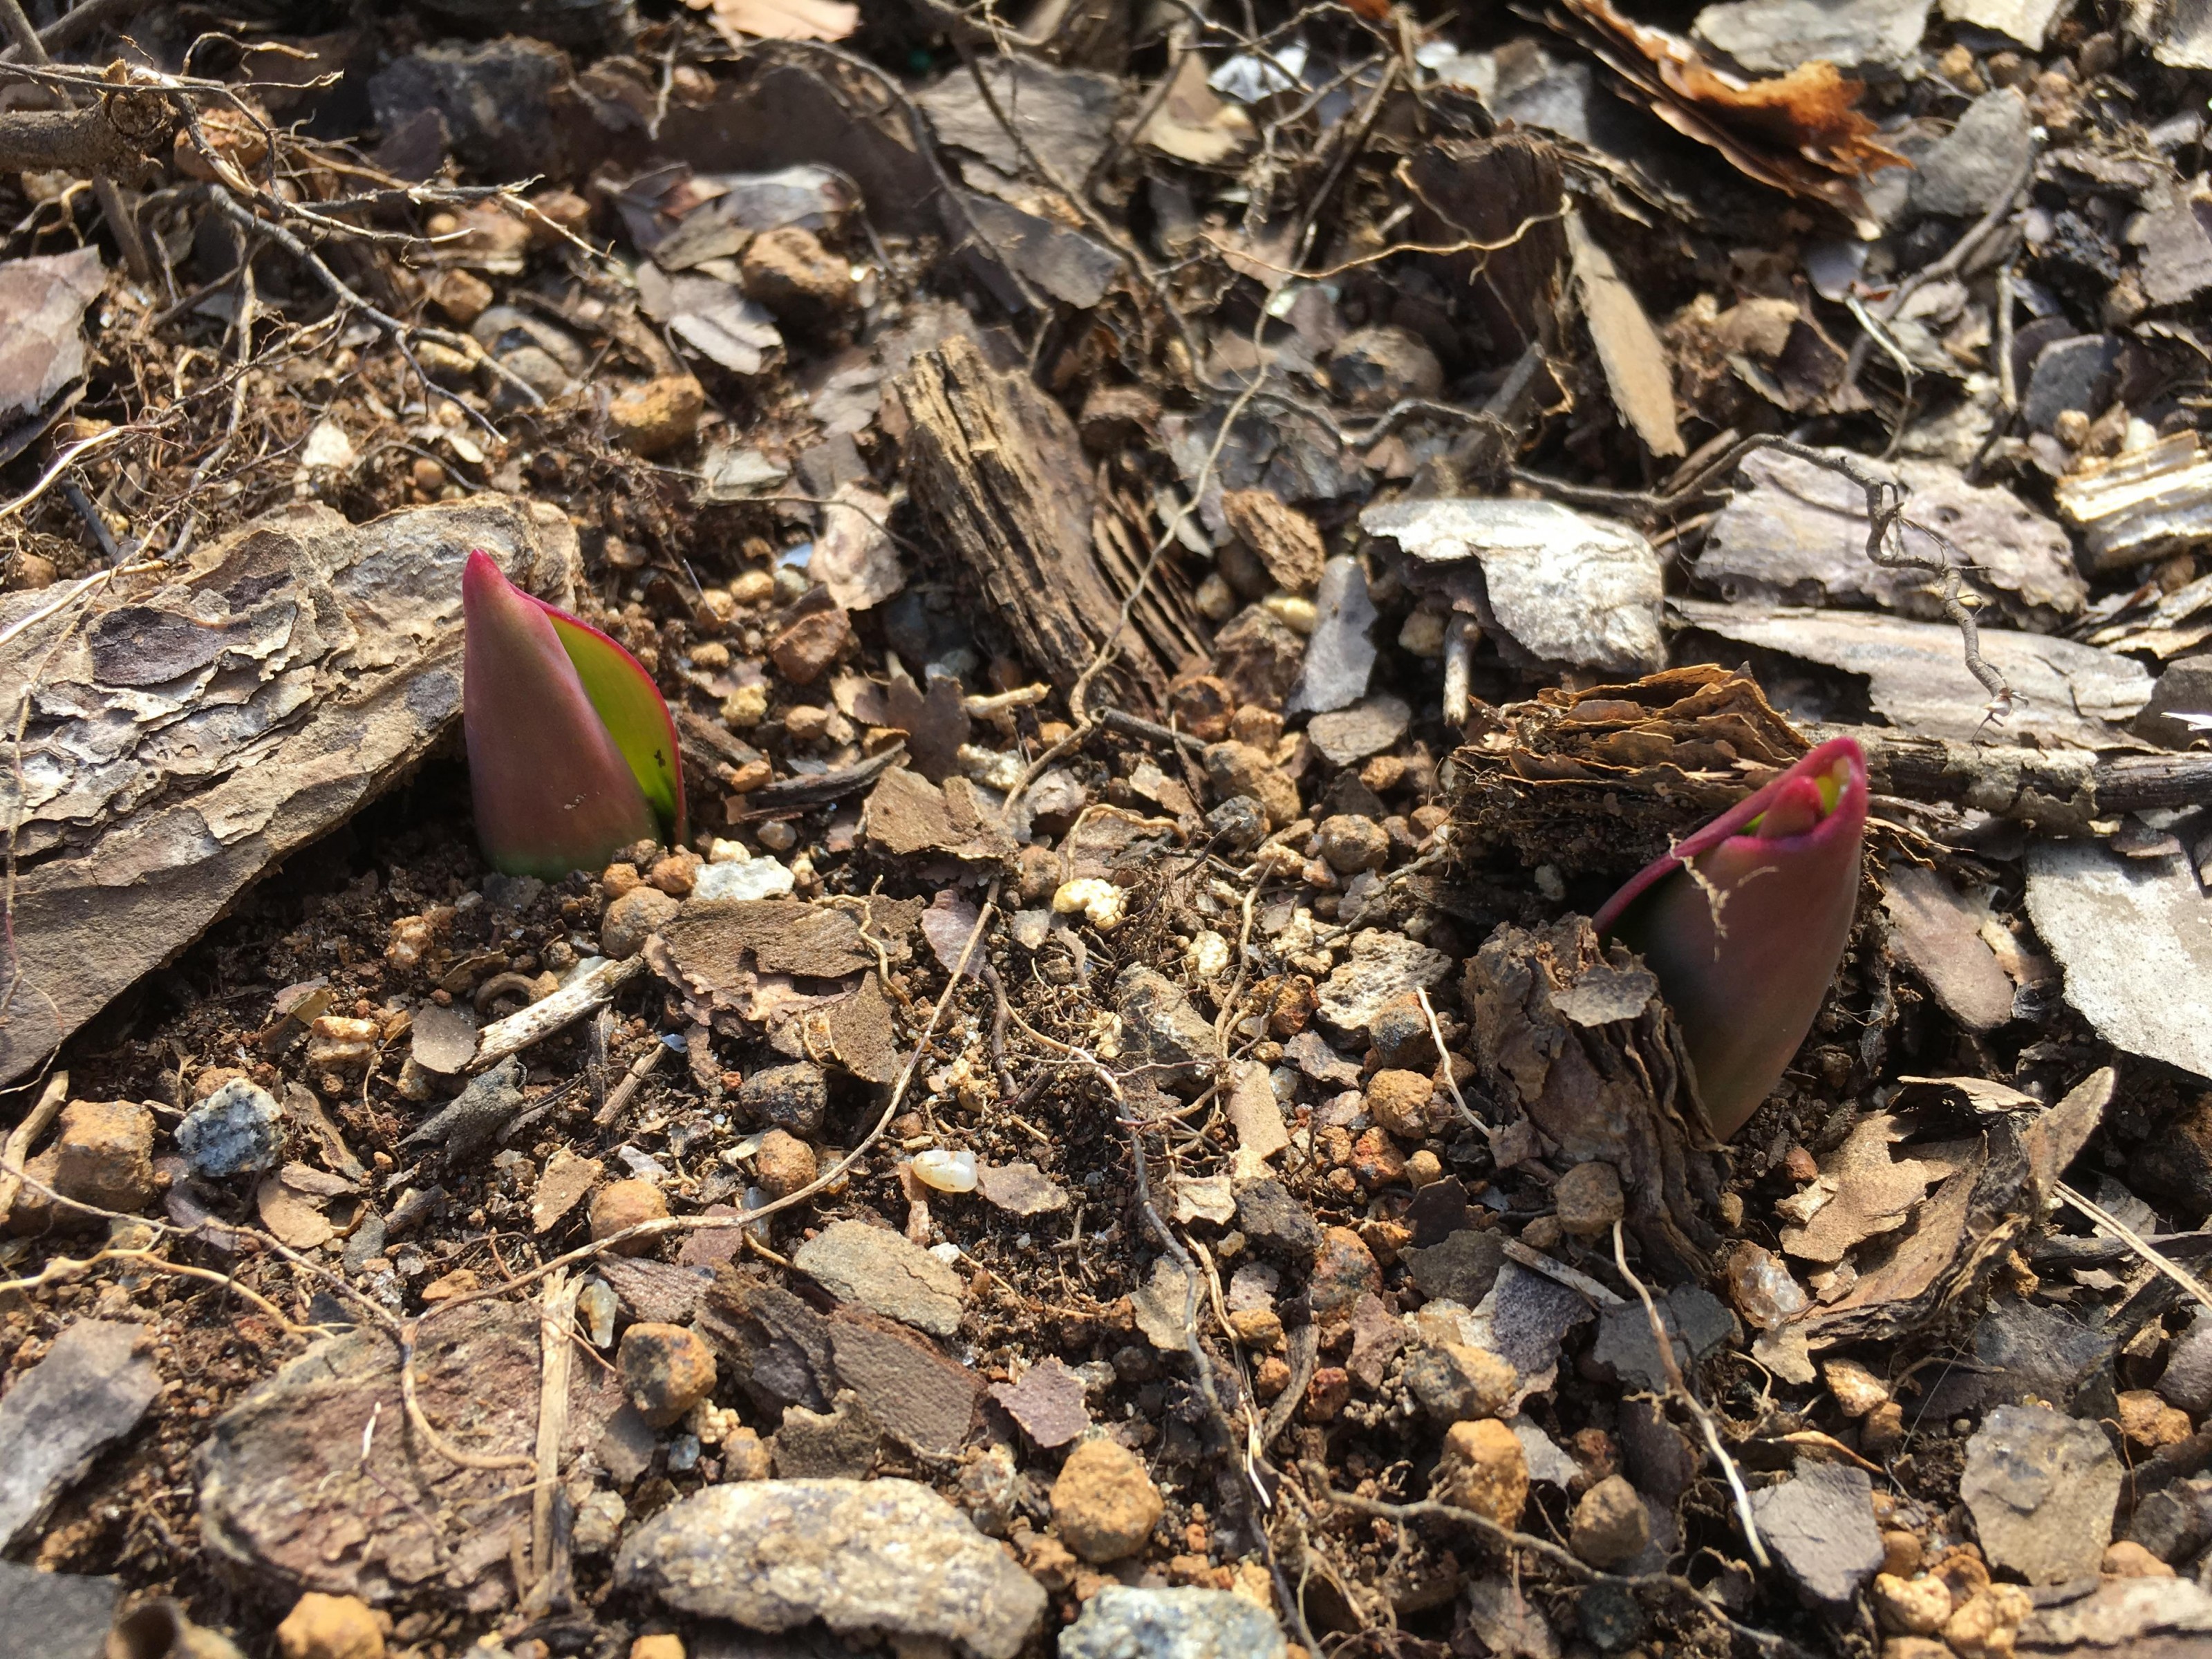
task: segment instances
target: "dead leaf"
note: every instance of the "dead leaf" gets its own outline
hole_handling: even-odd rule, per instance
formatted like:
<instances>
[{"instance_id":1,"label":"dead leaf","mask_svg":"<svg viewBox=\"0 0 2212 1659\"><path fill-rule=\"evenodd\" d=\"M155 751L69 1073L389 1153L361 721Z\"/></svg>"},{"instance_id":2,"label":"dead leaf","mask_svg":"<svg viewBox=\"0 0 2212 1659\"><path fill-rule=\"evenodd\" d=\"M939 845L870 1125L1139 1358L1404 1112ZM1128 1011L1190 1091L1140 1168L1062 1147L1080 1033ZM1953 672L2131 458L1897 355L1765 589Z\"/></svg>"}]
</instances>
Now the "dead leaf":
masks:
<instances>
[{"instance_id":1,"label":"dead leaf","mask_svg":"<svg viewBox=\"0 0 2212 1659\"><path fill-rule=\"evenodd\" d=\"M869 795L864 809L864 831L869 839L896 856L933 851L964 860L994 860L1012 855L1013 845L987 811L969 780L955 775L939 788L917 773L902 768L886 772Z\"/></svg>"},{"instance_id":2,"label":"dead leaf","mask_svg":"<svg viewBox=\"0 0 2212 1659\"><path fill-rule=\"evenodd\" d=\"M932 673L926 695L905 674L895 674L882 692L884 725L907 733L908 753L915 770L933 783L942 784L958 769L958 749L968 741L972 727L958 681L953 677Z\"/></svg>"},{"instance_id":3,"label":"dead leaf","mask_svg":"<svg viewBox=\"0 0 2212 1659\"><path fill-rule=\"evenodd\" d=\"M1894 863L1884 871L1883 903L1891 922L1893 948L1930 988L1942 1008L1970 1030L1984 1032L2012 1018L2014 988L1980 932L1989 908L1956 892L1939 872L1917 866Z\"/></svg>"},{"instance_id":4,"label":"dead leaf","mask_svg":"<svg viewBox=\"0 0 2212 1659\"><path fill-rule=\"evenodd\" d=\"M1202 53L1182 52L1171 87L1139 134L1139 142L1172 158L1201 167L1218 165L1230 160L1251 143L1255 134L1250 118L1241 106L1218 95L1208 83L1209 66Z\"/></svg>"},{"instance_id":5,"label":"dead leaf","mask_svg":"<svg viewBox=\"0 0 2212 1659\"><path fill-rule=\"evenodd\" d=\"M256 1191L256 1208L264 1226L282 1243L290 1248L301 1250L318 1248L337 1236L337 1230L322 1210L329 1194L319 1194L295 1186L289 1178L291 1170L301 1166L287 1166L286 1170L263 1179Z\"/></svg>"},{"instance_id":6,"label":"dead leaf","mask_svg":"<svg viewBox=\"0 0 2212 1659\"><path fill-rule=\"evenodd\" d=\"M601 1161L581 1157L565 1146L556 1150L547 1163L531 1196L530 1209L532 1232L544 1233L559 1223L588 1192L604 1170Z\"/></svg>"},{"instance_id":7,"label":"dead leaf","mask_svg":"<svg viewBox=\"0 0 2212 1659\"><path fill-rule=\"evenodd\" d=\"M2054 1201L2059 1181L2097 1127L2114 1093L2117 1078L2116 1069L2109 1066L2099 1068L2021 1131L2021 1142L2029 1164L2029 1181L2039 1211Z\"/></svg>"},{"instance_id":8,"label":"dead leaf","mask_svg":"<svg viewBox=\"0 0 2212 1659\"><path fill-rule=\"evenodd\" d=\"M1636 23L1604 0L1560 0L1565 11L1550 14L1553 21L1599 58L1655 115L1684 135L1715 149L1747 176L1795 196L1825 202L1863 227L1873 223L1856 181L1881 167L1907 165L1905 159L1877 142L1875 123L1856 108L1863 85L1844 76L1833 63L1808 60L1785 76L1749 81L1717 68L1690 40L1664 30Z\"/></svg>"},{"instance_id":9,"label":"dead leaf","mask_svg":"<svg viewBox=\"0 0 2212 1659\"><path fill-rule=\"evenodd\" d=\"M1034 1164L1024 1161L1002 1165L981 1165L978 1171L978 1188L987 1202L1009 1213L1024 1217L1066 1211L1071 1200L1066 1190L1046 1176Z\"/></svg>"},{"instance_id":10,"label":"dead leaf","mask_svg":"<svg viewBox=\"0 0 2212 1659\"><path fill-rule=\"evenodd\" d=\"M937 892L930 907L921 917L920 927L939 963L950 973L957 968L980 914L976 907L953 888ZM982 954L980 950L970 957L969 975L975 974L975 963Z\"/></svg>"},{"instance_id":11,"label":"dead leaf","mask_svg":"<svg viewBox=\"0 0 2212 1659\"><path fill-rule=\"evenodd\" d=\"M82 321L84 312L105 285L106 275L97 247L88 246L69 253L17 259L0 264L0 313L9 323L0 339L0 416L41 410L69 383L83 374L84 356Z\"/></svg>"},{"instance_id":12,"label":"dead leaf","mask_svg":"<svg viewBox=\"0 0 2212 1659\"><path fill-rule=\"evenodd\" d=\"M1082 1380L1056 1358L1048 1358L1029 1369L1017 1383L993 1385L989 1392L995 1401L1004 1407L1036 1445L1048 1450L1077 1439L1091 1425Z\"/></svg>"},{"instance_id":13,"label":"dead leaf","mask_svg":"<svg viewBox=\"0 0 2212 1659\"><path fill-rule=\"evenodd\" d=\"M729 372L744 376L758 375L783 343L773 318L761 305L745 298L734 284L709 276L696 275L668 276L650 262L640 264L636 274L640 307L654 320L665 323L678 337Z\"/></svg>"},{"instance_id":14,"label":"dead leaf","mask_svg":"<svg viewBox=\"0 0 2212 1659\"><path fill-rule=\"evenodd\" d=\"M1620 276L1608 252L1590 236L1579 214L1570 211L1565 221L1571 266L1584 314L1616 410L1653 456L1678 457L1686 453L1676 419L1674 388L1668 356L1635 293Z\"/></svg>"},{"instance_id":15,"label":"dead leaf","mask_svg":"<svg viewBox=\"0 0 2212 1659\"><path fill-rule=\"evenodd\" d=\"M836 489L830 505L823 508L823 526L807 567L808 575L825 586L836 605L848 611L866 611L901 592L906 577L896 549L884 526L891 509L888 499L864 481L849 480Z\"/></svg>"},{"instance_id":16,"label":"dead leaf","mask_svg":"<svg viewBox=\"0 0 2212 1659\"><path fill-rule=\"evenodd\" d=\"M733 46L742 50L750 39L838 41L850 35L860 20L860 7L840 0L685 0L694 9L711 10L713 25Z\"/></svg>"},{"instance_id":17,"label":"dead leaf","mask_svg":"<svg viewBox=\"0 0 2212 1659\"><path fill-rule=\"evenodd\" d=\"M890 1002L875 972L869 972L854 992L801 1016L801 1042L808 1054L830 1059L851 1074L871 1083L889 1084L896 1076L899 1066L897 1042Z\"/></svg>"},{"instance_id":18,"label":"dead leaf","mask_svg":"<svg viewBox=\"0 0 2212 1659\"><path fill-rule=\"evenodd\" d=\"M1779 1237L1785 1253L1802 1259L1833 1264L1863 1240L1900 1228L1930 1185L1952 1175L1958 1167L1958 1158L1892 1158L1890 1147L1905 1138L1896 1117L1878 1112L1856 1124L1843 1145L1822 1161L1817 1182L1792 1201L1800 1224L1783 1226Z\"/></svg>"},{"instance_id":19,"label":"dead leaf","mask_svg":"<svg viewBox=\"0 0 2212 1659\"><path fill-rule=\"evenodd\" d=\"M475 1056L478 1042L477 1023L472 1012L465 1006L441 1006L434 1003L416 1010L412 1019L410 1051L413 1060L424 1069L442 1075L459 1076Z\"/></svg>"}]
</instances>

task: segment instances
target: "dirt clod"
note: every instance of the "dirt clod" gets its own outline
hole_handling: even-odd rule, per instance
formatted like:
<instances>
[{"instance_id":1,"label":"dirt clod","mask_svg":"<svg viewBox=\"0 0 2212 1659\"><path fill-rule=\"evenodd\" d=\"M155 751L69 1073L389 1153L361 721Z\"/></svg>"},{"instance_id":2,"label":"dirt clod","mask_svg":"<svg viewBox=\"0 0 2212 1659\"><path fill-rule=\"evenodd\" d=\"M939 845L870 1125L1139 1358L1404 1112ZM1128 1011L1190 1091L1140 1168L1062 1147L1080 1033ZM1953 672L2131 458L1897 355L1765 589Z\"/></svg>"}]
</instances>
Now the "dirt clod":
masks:
<instances>
[{"instance_id":1,"label":"dirt clod","mask_svg":"<svg viewBox=\"0 0 2212 1659\"><path fill-rule=\"evenodd\" d=\"M1054 1523L1062 1541L1085 1561L1103 1565L1119 1560L1142 1548L1164 1514L1164 1500L1140 1459L1127 1449L1104 1438L1085 1441L1070 1453L1051 1489L1050 1500Z\"/></svg>"}]
</instances>

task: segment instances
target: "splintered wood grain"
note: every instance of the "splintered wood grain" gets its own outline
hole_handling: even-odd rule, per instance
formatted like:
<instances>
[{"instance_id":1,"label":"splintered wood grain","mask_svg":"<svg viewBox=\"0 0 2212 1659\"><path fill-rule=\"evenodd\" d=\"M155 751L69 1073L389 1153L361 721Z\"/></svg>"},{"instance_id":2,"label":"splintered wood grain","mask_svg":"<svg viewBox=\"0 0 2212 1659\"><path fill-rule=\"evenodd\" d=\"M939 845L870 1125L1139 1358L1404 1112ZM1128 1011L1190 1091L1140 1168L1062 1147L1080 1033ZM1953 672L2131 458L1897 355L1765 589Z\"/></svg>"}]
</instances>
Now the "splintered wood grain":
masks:
<instances>
[{"instance_id":1,"label":"splintered wood grain","mask_svg":"<svg viewBox=\"0 0 2212 1659\"><path fill-rule=\"evenodd\" d=\"M973 341L958 335L917 357L897 386L911 423L908 466L909 491L939 541L960 563L1024 659L1063 690L1073 685L1118 624L1122 597L1103 568L1093 532L1094 495L1073 425L1066 415L1024 378L993 371ZM1151 642L1133 627L1120 641L1120 665L1143 700L1157 705L1164 696L1169 673Z\"/></svg>"}]
</instances>

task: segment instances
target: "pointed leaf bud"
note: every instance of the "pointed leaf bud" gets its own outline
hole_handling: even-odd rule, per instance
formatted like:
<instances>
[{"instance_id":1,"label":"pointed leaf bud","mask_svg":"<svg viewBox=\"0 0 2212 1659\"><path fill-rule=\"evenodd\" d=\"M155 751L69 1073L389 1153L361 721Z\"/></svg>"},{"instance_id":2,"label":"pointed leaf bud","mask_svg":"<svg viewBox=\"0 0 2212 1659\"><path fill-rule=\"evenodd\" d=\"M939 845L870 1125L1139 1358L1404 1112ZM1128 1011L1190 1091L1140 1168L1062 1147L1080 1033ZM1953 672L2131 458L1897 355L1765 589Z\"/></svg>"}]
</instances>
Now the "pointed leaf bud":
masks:
<instances>
[{"instance_id":1,"label":"pointed leaf bud","mask_svg":"<svg viewBox=\"0 0 2212 1659\"><path fill-rule=\"evenodd\" d=\"M1856 741L1844 737L1818 746L1785 773L1691 836L1633 878L1597 913L1595 927L1637 950L1656 975L1686 1039L1711 1127L1723 1139L1739 1128L1777 1085L1817 1015L1850 933L1858 890L1868 795L1865 760Z\"/></svg>"},{"instance_id":2,"label":"pointed leaf bud","mask_svg":"<svg viewBox=\"0 0 2212 1659\"><path fill-rule=\"evenodd\" d=\"M472 551L462 581L465 642L464 721L478 836L488 860L506 873L555 877L579 868L598 869L621 846L663 833L646 792L590 695L556 628L556 618L585 628L515 587L485 553Z\"/></svg>"}]
</instances>

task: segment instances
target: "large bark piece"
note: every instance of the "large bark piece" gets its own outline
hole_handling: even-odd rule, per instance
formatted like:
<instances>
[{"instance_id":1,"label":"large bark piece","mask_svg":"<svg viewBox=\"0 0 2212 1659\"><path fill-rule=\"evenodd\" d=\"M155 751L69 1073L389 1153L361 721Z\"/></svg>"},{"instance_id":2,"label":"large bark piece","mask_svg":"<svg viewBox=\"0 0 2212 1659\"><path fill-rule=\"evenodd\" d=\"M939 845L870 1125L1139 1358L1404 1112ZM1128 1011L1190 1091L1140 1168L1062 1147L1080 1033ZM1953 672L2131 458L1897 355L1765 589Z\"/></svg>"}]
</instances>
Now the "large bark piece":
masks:
<instances>
[{"instance_id":1,"label":"large bark piece","mask_svg":"<svg viewBox=\"0 0 2212 1659\"><path fill-rule=\"evenodd\" d=\"M194 1457L203 1539L209 1553L261 1580L384 1604L420 1597L489 1612L510 1600L509 1560L532 1528L531 1478L526 1468L469 1468L453 1462L421 1438L403 1404L398 1346L383 1333L362 1329L324 1341L283 1367L215 1422ZM526 1305L482 1302L422 1324L414 1365L421 1410L447 1442L479 1458L530 1456L540 1420L542 1349L538 1310ZM603 1365L576 1364L568 1376L565 1431L557 1444L564 1468L599 1442L623 1396Z\"/></svg>"},{"instance_id":2,"label":"large bark piece","mask_svg":"<svg viewBox=\"0 0 2212 1659\"><path fill-rule=\"evenodd\" d=\"M1024 656L1061 689L1071 687L1119 623L1121 599L1103 568L1093 532L1094 498L1077 437L1068 416L1024 377L993 371L972 341L957 335L917 357L897 385L911 423L908 463L911 495L937 536L966 568ZM1150 702L1164 698L1169 673L1147 640L1133 627L1121 637L1120 662Z\"/></svg>"},{"instance_id":3,"label":"large bark piece","mask_svg":"<svg viewBox=\"0 0 2212 1659\"><path fill-rule=\"evenodd\" d=\"M20 765L0 769L0 829L11 830L16 870L9 937L0 939L0 1082L22 1075L129 985L187 946L266 868L334 827L421 761L459 714L463 655L459 573L470 549L485 549L518 583L555 603L568 604L579 567L574 532L559 512L489 495L394 514L356 527L323 506L302 503L266 516L200 550L182 570L126 580L32 623L53 591L9 594L0 605L0 682L11 738L24 693L31 698Z\"/></svg>"}]
</instances>

